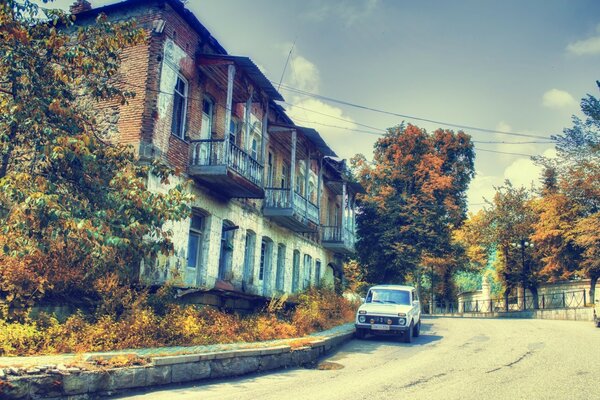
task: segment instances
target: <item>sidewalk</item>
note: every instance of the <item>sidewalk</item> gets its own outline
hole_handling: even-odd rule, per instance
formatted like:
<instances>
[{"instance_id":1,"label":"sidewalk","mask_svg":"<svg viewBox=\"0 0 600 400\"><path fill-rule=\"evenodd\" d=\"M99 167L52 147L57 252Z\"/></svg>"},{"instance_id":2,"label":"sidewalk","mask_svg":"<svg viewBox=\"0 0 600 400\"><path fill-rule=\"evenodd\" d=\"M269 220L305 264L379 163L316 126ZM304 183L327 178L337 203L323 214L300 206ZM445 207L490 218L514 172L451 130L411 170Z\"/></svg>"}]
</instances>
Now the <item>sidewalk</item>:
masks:
<instances>
[{"instance_id":1,"label":"sidewalk","mask_svg":"<svg viewBox=\"0 0 600 400\"><path fill-rule=\"evenodd\" d=\"M135 388L157 386L231 377L283 368L289 368L312 365L321 357L353 337L355 324L350 323L303 337L251 343L237 343L200 346L186 346L134 349L110 352L23 357L0 357L0 398L25 400L34 399L61 399L76 396L81 399L96 398ZM119 355L128 357L114 360L106 361Z\"/></svg>"},{"instance_id":2,"label":"sidewalk","mask_svg":"<svg viewBox=\"0 0 600 400\"><path fill-rule=\"evenodd\" d=\"M61 364L66 365L72 362L79 361L83 361L97 357L107 356L111 357L119 355L135 355L140 357L149 358L161 356L167 356L193 354L200 354L231 351L235 350L258 349L277 347L292 344L303 339L318 340L354 331L354 323L349 323L324 331L314 333L302 338L281 339L261 342L240 342L236 343L194 346L182 346L118 350L118 351L75 354L70 354L39 356L9 357L0 357L0 368L21 367L31 367L55 365Z\"/></svg>"}]
</instances>

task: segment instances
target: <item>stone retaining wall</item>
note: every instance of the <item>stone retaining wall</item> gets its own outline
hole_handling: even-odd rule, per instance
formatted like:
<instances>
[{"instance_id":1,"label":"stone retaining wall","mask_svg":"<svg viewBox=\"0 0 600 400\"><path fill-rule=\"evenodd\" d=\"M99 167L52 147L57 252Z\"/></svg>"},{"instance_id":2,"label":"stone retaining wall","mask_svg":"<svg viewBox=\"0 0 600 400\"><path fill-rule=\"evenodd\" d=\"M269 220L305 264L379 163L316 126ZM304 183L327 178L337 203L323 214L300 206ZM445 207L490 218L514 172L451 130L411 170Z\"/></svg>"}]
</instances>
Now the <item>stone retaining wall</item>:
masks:
<instances>
[{"instance_id":1,"label":"stone retaining wall","mask_svg":"<svg viewBox=\"0 0 600 400\"><path fill-rule=\"evenodd\" d=\"M531 310L510 312L464 313L453 313L435 314L435 316L450 316L457 317L480 318L521 318L540 319L563 320L590 321L594 321L594 308L592 307L581 308L559 309Z\"/></svg>"},{"instance_id":2,"label":"stone retaining wall","mask_svg":"<svg viewBox=\"0 0 600 400\"><path fill-rule=\"evenodd\" d=\"M305 366L315 363L319 358L351 338L354 331L340 333L326 338L315 338L305 347L293 348L287 345L256 349L248 349L209 353L151 357L151 365L111 369L107 370L48 373L26 376L10 376L0 377L0 399L92 399L114 394L120 391L137 388L145 388L178 383L194 382L211 379L231 377L283 368Z\"/></svg>"}]
</instances>

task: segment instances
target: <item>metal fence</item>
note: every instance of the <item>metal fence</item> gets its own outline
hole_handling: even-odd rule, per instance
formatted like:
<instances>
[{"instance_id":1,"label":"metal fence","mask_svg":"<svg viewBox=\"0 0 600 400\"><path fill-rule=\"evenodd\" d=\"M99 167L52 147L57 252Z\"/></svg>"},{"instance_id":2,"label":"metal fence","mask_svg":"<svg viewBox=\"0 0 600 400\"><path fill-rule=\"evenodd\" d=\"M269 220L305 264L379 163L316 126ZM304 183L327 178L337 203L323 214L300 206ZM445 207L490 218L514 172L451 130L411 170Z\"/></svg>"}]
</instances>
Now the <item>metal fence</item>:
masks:
<instances>
[{"instance_id":1,"label":"metal fence","mask_svg":"<svg viewBox=\"0 0 600 400\"><path fill-rule=\"evenodd\" d=\"M503 297L486 300L476 300L453 302L436 302L433 310L435 314L451 313L461 313L465 312L474 313L509 312L554 309L577 308L586 306L588 299L587 293L585 289L580 290L546 293L538 295L536 299L533 295L519 296L511 296L507 299Z\"/></svg>"}]
</instances>

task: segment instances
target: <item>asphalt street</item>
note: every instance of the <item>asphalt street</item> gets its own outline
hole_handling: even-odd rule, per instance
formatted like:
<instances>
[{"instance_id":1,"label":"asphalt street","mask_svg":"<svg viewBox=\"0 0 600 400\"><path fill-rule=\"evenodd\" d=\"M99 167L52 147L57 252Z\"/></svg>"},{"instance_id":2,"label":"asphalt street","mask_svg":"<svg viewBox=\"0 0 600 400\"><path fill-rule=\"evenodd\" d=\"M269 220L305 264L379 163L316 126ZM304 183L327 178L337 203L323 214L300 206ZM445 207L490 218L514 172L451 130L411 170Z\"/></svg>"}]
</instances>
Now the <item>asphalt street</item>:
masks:
<instances>
[{"instance_id":1,"label":"asphalt street","mask_svg":"<svg viewBox=\"0 0 600 400\"><path fill-rule=\"evenodd\" d=\"M157 399L181 400L186 399L218 400L237 399L285 400L302 399L338 400L347 399L388 399L392 398L481 400L490 399L600 399L600 330L590 322L513 319L434 318L423 320L422 335L410 345L389 337L370 337L365 340L352 340L313 368L284 370L262 375L255 375L226 381L155 389L150 392L131 393L119 398L142 400Z\"/></svg>"}]
</instances>

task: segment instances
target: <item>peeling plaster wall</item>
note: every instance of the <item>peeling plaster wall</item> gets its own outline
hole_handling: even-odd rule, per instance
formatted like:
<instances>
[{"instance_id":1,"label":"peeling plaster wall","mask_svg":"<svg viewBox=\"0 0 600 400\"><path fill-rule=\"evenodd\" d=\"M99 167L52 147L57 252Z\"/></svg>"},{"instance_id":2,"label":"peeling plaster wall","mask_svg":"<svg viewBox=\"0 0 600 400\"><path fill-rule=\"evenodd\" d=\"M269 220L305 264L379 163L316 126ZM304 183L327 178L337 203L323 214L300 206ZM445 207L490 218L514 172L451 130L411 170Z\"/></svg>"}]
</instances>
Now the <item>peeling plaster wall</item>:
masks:
<instances>
[{"instance_id":1,"label":"peeling plaster wall","mask_svg":"<svg viewBox=\"0 0 600 400\"><path fill-rule=\"evenodd\" d=\"M205 239L203 244L201 268L187 268L188 244L190 223L189 219L178 222L171 222L165 225L164 229L171 231L175 254L169 257L161 256L153 262L147 260L142 267L142 278L149 283L163 283L169 279L174 279L177 284L186 287L213 288L217 280L221 245L222 221L227 220L240 227L234 231L233 244L232 275L230 281L236 290L241 290L244 265L246 236L249 229L256 234L254 253L254 265L252 277L245 285L245 291L253 294L270 296L275 294L278 244L285 244L284 279L284 292L290 293L292 288L292 263L294 250L300 250L301 257L299 282L303 282L306 274L303 264L304 253L310 255L313 259L311 275L311 284L316 286L315 273L315 260L321 260L322 283L333 287L333 272L327 264L335 262L333 252L326 250L317 243L278 225L263 216L259 210L248 204L234 200L225 202L211 195L206 189L194 185L193 192L196 198L191 207L205 215ZM259 280L262 237L267 237L273 242L270 273L265 272L264 280ZM148 180L148 189L157 192L166 192L168 188L160 183L158 178L150 176Z\"/></svg>"}]
</instances>

